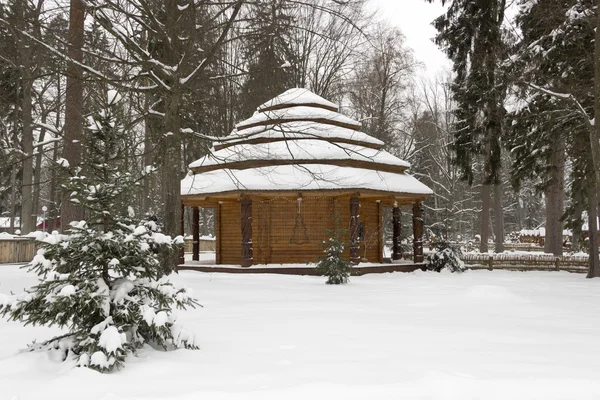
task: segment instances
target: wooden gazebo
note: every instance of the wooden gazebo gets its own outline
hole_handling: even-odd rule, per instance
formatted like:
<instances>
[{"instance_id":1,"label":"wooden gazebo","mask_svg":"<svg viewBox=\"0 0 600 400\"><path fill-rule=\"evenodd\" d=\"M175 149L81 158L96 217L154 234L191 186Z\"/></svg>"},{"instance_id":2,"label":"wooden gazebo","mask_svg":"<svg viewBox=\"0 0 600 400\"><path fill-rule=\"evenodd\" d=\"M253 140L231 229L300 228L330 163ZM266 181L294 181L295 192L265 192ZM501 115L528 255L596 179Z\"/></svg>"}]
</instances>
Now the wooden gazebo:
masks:
<instances>
[{"instance_id":1,"label":"wooden gazebo","mask_svg":"<svg viewBox=\"0 0 600 400\"><path fill-rule=\"evenodd\" d=\"M198 241L198 207L215 207L216 264L232 264L247 267L257 264L284 264L314 261L323 254L323 243L328 237L327 229L345 229L350 261L356 263L364 260L383 263L382 207L393 207L394 233L393 259L400 258L400 206L412 205L414 262L423 262L422 230L422 200L432 193L430 189L405 171L411 165L383 150L384 143L360 131L360 123L339 113L338 106L305 89L289 90L260 106L252 117L237 124L233 132L216 144L209 154L189 165L190 172L181 182L182 207L194 207L194 242ZM198 251L195 245L193 258L198 261Z\"/></svg>"}]
</instances>

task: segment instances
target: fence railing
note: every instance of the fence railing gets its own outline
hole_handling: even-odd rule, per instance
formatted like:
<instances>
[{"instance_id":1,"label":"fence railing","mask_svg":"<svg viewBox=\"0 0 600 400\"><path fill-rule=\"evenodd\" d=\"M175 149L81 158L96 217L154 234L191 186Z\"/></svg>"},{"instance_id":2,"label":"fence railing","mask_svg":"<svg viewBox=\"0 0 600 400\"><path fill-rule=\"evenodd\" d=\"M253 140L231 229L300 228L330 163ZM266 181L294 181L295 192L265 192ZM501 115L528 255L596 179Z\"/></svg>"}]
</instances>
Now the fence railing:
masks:
<instances>
[{"instance_id":1,"label":"fence railing","mask_svg":"<svg viewBox=\"0 0 600 400\"><path fill-rule=\"evenodd\" d=\"M473 253L466 253L461 258L467 267L473 269L494 269L517 270L525 271L528 270L559 270L573 272L586 272L588 268L588 256L556 256L548 254L507 254L503 253L497 254Z\"/></svg>"},{"instance_id":2,"label":"fence railing","mask_svg":"<svg viewBox=\"0 0 600 400\"><path fill-rule=\"evenodd\" d=\"M214 252L216 248L216 240L213 238L200 238L199 242L200 248L200 252ZM193 251L193 240L188 238L184 238L185 248L185 252L189 253Z\"/></svg>"}]
</instances>

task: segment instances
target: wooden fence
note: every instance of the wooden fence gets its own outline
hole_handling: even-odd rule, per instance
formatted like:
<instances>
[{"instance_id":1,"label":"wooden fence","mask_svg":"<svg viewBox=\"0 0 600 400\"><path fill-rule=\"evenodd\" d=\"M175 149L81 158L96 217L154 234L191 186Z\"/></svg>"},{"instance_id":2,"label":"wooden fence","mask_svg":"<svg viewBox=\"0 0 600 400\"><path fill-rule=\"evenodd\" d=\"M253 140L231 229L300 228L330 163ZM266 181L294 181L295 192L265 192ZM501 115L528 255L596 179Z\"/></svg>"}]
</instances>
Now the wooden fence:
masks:
<instances>
[{"instance_id":1,"label":"wooden fence","mask_svg":"<svg viewBox=\"0 0 600 400\"><path fill-rule=\"evenodd\" d=\"M216 248L216 240L213 238L200 238L199 242L200 246L200 252L214 252ZM193 240L189 238L184 238L185 246L185 252L190 253L193 251Z\"/></svg>"},{"instance_id":2,"label":"wooden fence","mask_svg":"<svg viewBox=\"0 0 600 400\"><path fill-rule=\"evenodd\" d=\"M24 263L32 260L36 251L36 244L33 239L25 238L12 238L14 239L0 240L0 264L5 263Z\"/></svg>"},{"instance_id":3,"label":"wooden fence","mask_svg":"<svg viewBox=\"0 0 600 400\"><path fill-rule=\"evenodd\" d=\"M468 253L461 257L466 267L473 269L496 269L526 271L529 270L559 270L573 272L587 272L588 266L588 256L555 256L548 254L494 254Z\"/></svg>"}]
</instances>

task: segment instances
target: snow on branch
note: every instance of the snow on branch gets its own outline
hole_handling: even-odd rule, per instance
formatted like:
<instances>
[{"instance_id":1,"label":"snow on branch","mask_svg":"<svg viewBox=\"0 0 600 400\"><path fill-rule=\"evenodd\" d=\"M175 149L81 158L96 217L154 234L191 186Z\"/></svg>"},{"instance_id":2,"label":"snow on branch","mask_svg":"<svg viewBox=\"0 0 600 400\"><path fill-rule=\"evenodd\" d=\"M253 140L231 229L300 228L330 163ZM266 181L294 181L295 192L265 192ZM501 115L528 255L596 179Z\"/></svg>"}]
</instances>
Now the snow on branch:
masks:
<instances>
[{"instance_id":1,"label":"snow on branch","mask_svg":"<svg viewBox=\"0 0 600 400\"><path fill-rule=\"evenodd\" d=\"M584 119L589 128L593 128L594 124L594 120L590 118L588 114L580 102L570 93L563 93L557 92L541 87L529 82L525 82L526 85L535 90L544 93L553 97L567 101L572 103L576 107L578 112Z\"/></svg>"}]
</instances>

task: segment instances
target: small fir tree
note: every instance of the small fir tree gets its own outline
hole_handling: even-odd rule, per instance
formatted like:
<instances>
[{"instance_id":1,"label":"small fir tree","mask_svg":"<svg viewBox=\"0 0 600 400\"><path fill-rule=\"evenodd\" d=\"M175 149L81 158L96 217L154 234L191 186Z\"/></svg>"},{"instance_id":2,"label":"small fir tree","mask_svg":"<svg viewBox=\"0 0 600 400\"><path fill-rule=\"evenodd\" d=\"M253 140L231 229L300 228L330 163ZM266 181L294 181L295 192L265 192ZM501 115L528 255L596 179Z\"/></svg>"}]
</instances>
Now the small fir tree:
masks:
<instances>
[{"instance_id":1,"label":"small fir tree","mask_svg":"<svg viewBox=\"0 0 600 400\"><path fill-rule=\"evenodd\" d=\"M345 244L342 237L347 234L347 230L339 228L339 219L336 214L333 218L335 228L331 230L326 230L330 238L323 242L325 256L321 258L317 265L316 269L319 274L327 277L326 284L344 284L348 282L350 274L352 270L352 265L349 260L345 259L343 255Z\"/></svg>"},{"instance_id":2,"label":"small fir tree","mask_svg":"<svg viewBox=\"0 0 600 400\"><path fill-rule=\"evenodd\" d=\"M63 359L74 359L78 365L102 371L111 371L122 366L127 355L147 343L165 349L176 347L195 348L194 336L176 323L175 308L194 307L197 303L187 290L175 288L162 274L158 254L172 252L183 242L181 236L173 239L160 233L153 221L135 222L132 208L122 216L127 196L136 184L136 179L119 165L127 133L118 123L117 112L118 94L110 91L106 105L90 118L85 140L87 156L81 167L74 169L65 186L71 193L71 201L82 206L87 214L87 221L72 222L68 235L54 233L41 240L41 247L28 267L39 276L39 283L21 295L0 296L0 315L32 325L54 325L69 329L66 334L53 338L34 348L63 350ZM61 161L62 166L68 169L68 165Z\"/></svg>"},{"instance_id":3,"label":"small fir tree","mask_svg":"<svg viewBox=\"0 0 600 400\"><path fill-rule=\"evenodd\" d=\"M460 258L462 255L462 251L459 245L454 245L443 239L436 241L435 248L435 252L427 255L426 261L428 270L440 272L445 268L451 272L464 272L466 269L463 262Z\"/></svg>"}]
</instances>

